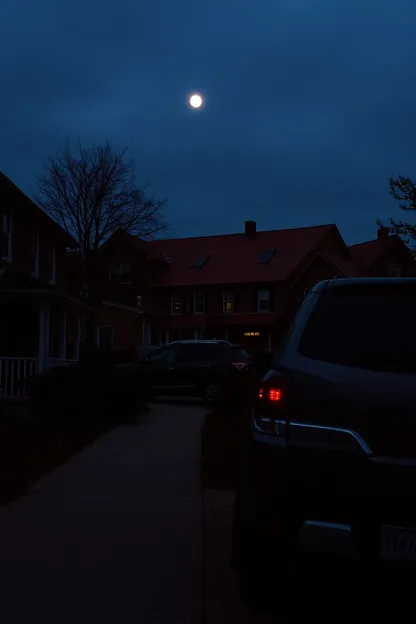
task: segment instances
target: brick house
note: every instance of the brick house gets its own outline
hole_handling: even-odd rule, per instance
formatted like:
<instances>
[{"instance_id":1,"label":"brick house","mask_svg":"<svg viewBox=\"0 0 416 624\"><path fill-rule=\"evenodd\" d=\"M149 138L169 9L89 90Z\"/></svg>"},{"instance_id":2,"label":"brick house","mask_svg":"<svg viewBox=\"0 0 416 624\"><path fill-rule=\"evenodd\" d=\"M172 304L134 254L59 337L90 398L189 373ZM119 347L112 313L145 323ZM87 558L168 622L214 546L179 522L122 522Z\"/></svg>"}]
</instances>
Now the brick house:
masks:
<instances>
[{"instance_id":1,"label":"brick house","mask_svg":"<svg viewBox=\"0 0 416 624\"><path fill-rule=\"evenodd\" d=\"M45 371L52 366L77 362L79 358L80 323L87 307L78 299L67 293L67 249L75 247L76 242L3 174L0 173L0 333L0 397L7 399L26 398L24 379Z\"/></svg>"},{"instance_id":2,"label":"brick house","mask_svg":"<svg viewBox=\"0 0 416 624\"><path fill-rule=\"evenodd\" d=\"M113 236L102 250L102 292L105 303L100 314L98 331L114 349L145 344L161 344L179 339L222 338L257 349L272 348L279 344L308 289L321 280L336 277L356 277L368 275L415 275L415 262L407 246L397 237L380 230L376 240L348 247L334 224L303 228L258 232L254 221L248 221L242 234L162 240L144 242L133 236L121 233Z\"/></svg>"}]
</instances>

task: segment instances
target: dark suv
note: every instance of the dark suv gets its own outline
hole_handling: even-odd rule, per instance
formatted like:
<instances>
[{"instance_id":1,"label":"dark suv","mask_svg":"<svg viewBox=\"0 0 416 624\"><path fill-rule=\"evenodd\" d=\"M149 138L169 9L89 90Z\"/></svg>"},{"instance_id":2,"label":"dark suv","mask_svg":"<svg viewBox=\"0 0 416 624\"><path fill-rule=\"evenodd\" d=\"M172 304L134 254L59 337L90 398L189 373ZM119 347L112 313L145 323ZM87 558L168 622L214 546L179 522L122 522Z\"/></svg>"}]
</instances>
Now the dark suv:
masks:
<instances>
[{"instance_id":1,"label":"dark suv","mask_svg":"<svg viewBox=\"0 0 416 624\"><path fill-rule=\"evenodd\" d=\"M245 389L253 388L254 375L252 362L249 354L243 347L237 346L224 341L210 341L184 341L174 342L151 353L140 365L140 374L144 376L149 387L152 395L174 395L197 396L203 397L209 404L217 404L236 393L243 394Z\"/></svg>"},{"instance_id":2,"label":"dark suv","mask_svg":"<svg viewBox=\"0 0 416 624\"><path fill-rule=\"evenodd\" d=\"M235 508L234 533L234 556L240 567L242 598L254 602L278 591L277 577L284 582L299 530L306 520L349 523L359 552L366 562L416 562L416 279L385 278L369 279L335 279L317 284L306 297L271 369L260 384L243 445Z\"/></svg>"}]
</instances>

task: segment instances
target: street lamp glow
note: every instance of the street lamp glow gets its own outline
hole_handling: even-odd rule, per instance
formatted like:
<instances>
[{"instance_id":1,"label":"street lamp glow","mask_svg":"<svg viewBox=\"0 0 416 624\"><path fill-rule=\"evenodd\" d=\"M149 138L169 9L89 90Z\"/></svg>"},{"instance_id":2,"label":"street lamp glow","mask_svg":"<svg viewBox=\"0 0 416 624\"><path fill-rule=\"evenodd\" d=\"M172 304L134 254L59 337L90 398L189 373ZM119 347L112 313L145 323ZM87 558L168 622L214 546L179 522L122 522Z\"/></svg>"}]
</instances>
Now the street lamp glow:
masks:
<instances>
[{"instance_id":1,"label":"street lamp glow","mask_svg":"<svg viewBox=\"0 0 416 624\"><path fill-rule=\"evenodd\" d=\"M198 94L193 94L190 98L189 102L192 108L199 108L201 107L203 102L202 97Z\"/></svg>"}]
</instances>

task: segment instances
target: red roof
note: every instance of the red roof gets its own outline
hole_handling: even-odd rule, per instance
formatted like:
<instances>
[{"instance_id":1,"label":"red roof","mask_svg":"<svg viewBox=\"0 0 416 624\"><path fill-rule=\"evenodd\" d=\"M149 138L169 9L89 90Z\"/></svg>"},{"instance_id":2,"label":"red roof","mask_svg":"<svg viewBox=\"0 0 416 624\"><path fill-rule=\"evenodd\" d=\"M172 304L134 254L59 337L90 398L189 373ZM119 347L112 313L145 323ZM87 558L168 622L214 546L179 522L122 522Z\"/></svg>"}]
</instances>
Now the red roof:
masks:
<instances>
[{"instance_id":1,"label":"red roof","mask_svg":"<svg viewBox=\"0 0 416 624\"><path fill-rule=\"evenodd\" d=\"M341 276L348 278L358 277L362 277L363 273L357 263L353 261L347 261L334 255L325 253L321 255L327 259L330 263L337 271L341 273Z\"/></svg>"},{"instance_id":2,"label":"red roof","mask_svg":"<svg viewBox=\"0 0 416 624\"><path fill-rule=\"evenodd\" d=\"M373 265L380 256L387 251L392 244L397 244L397 241L400 240L398 236L393 235L385 238L377 239L349 246L349 248L354 260L361 268L366 269Z\"/></svg>"},{"instance_id":3,"label":"red roof","mask_svg":"<svg viewBox=\"0 0 416 624\"><path fill-rule=\"evenodd\" d=\"M335 225L334 224L301 228L258 232L252 236L238 234L176 239L165 239L144 243L150 255L168 257L171 267L161 276L158 286L184 286L218 284L257 283L286 280L305 257L309 255ZM267 250L275 250L274 256L265 264L259 264L261 253ZM201 269L192 268L192 264L205 255L209 257Z\"/></svg>"}]
</instances>

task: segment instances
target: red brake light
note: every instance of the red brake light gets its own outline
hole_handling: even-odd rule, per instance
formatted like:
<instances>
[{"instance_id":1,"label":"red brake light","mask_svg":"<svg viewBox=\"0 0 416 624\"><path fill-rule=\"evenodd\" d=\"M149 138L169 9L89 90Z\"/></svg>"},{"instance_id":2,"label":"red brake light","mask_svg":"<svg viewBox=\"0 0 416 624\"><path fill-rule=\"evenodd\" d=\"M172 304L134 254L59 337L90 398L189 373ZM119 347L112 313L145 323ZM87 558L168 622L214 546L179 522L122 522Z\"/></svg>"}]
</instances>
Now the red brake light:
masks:
<instances>
[{"instance_id":1,"label":"red brake light","mask_svg":"<svg viewBox=\"0 0 416 624\"><path fill-rule=\"evenodd\" d=\"M261 401L265 399L271 402L277 402L281 400L282 396L282 390L278 388L262 388L259 390L258 397Z\"/></svg>"}]
</instances>

